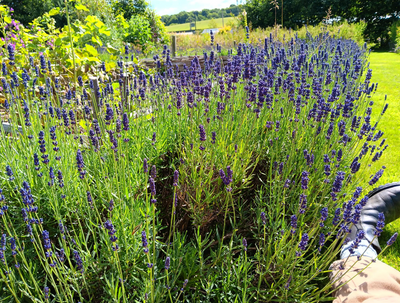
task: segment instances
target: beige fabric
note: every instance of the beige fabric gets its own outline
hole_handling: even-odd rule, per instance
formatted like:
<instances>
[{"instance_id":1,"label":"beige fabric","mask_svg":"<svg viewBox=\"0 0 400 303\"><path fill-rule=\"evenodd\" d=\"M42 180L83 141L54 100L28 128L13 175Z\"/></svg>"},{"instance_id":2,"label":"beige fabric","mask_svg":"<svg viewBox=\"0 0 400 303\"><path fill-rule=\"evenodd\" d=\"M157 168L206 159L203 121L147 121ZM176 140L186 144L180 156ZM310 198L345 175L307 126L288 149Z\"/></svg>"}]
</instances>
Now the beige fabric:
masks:
<instances>
[{"instance_id":1,"label":"beige fabric","mask_svg":"<svg viewBox=\"0 0 400 303\"><path fill-rule=\"evenodd\" d=\"M364 257L356 263L358 257L350 257L344 265L344 260L335 261L331 266L332 272L329 276L334 284L334 289L354 277L350 282L340 288L334 295L336 299L332 303L357 303L361 302L366 303L400 303L400 272L386 264L378 260L371 263L372 258ZM354 263L354 266L343 277L343 275ZM344 266L344 270L340 270L340 265ZM362 270L360 274L355 277L353 276ZM363 270L370 263L369 267ZM338 279L340 281L333 282Z\"/></svg>"}]
</instances>

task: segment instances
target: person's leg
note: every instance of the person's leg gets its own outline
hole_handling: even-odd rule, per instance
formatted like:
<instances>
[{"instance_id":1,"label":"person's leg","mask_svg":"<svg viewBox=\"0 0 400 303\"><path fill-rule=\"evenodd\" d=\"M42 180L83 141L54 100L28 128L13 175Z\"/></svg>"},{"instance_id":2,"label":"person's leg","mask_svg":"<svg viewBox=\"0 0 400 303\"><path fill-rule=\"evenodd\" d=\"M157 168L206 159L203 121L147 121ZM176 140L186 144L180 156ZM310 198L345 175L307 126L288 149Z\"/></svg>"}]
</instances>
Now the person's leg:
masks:
<instances>
[{"instance_id":1,"label":"person's leg","mask_svg":"<svg viewBox=\"0 0 400 303\"><path fill-rule=\"evenodd\" d=\"M356 303L360 302L369 303L400 303L400 272L377 259L374 263L370 257L363 257L358 262L358 256L353 256L348 259L335 261L331 266L332 271L330 277L333 284L333 289L340 288L334 293L335 299L332 303ZM341 287L346 281L350 281Z\"/></svg>"},{"instance_id":2,"label":"person's leg","mask_svg":"<svg viewBox=\"0 0 400 303\"><path fill-rule=\"evenodd\" d=\"M381 250L377 237L379 236L385 223L389 223L400 217L400 182L387 184L371 191L368 195L369 197L362 209L359 221L351 228L348 241L343 245L340 256L341 260L334 262L331 266L331 271L330 278L333 285L335 299L333 303L356 303L360 302L369 303L385 302L390 303L395 302L400 303L400 272L386 264L378 260L377 257Z\"/></svg>"}]
</instances>

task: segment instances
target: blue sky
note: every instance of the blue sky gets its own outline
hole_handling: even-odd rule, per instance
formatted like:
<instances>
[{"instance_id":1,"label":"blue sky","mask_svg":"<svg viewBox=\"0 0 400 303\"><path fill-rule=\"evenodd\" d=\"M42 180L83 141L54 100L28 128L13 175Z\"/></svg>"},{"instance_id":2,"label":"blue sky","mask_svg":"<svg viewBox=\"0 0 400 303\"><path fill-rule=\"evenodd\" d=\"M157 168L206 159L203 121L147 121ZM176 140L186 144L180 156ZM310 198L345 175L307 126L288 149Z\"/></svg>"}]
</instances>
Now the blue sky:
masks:
<instances>
[{"instance_id":1,"label":"blue sky","mask_svg":"<svg viewBox=\"0 0 400 303\"><path fill-rule=\"evenodd\" d=\"M148 0L151 6L159 15L174 14L178 13L181 11L186 11L201 10L206 8L210 9L219 8L227 8L232 4L236 4L238 0ZM244 2L239 0L239 3Z\"/></svg>"}]
</instances>

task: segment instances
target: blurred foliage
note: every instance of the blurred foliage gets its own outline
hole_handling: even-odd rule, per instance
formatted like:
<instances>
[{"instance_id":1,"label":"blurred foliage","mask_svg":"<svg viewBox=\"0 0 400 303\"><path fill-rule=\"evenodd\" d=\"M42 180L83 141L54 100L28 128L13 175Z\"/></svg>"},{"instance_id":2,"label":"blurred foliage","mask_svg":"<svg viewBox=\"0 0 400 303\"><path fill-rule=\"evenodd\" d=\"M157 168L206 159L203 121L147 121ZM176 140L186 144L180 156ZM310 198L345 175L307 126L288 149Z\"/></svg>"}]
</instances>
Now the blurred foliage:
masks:
<instances>
[{"instance_id":1,"label":"blurred foliage","mask_svg":"<svg viewBox=\"0 0 400 303\"><path fill-rule=\"evenodd\" d=\"M399 53L400 51L400 20L398 20L391 25L389 35L390 33L390 48Z\"/></svg>"},{"instance_id":2,"label":"blurred foliage","mask_svg":"<svg viewBox=\"0 0 400 303\"><path fill-rule=\"evenodd\" d=\"M145 15L148 5L147 1L143 0L113 0L111 3L112 9L115 15L118 15L123 14L123 15L125 19L129 19L133 16L138 15Z\"/></svg>"}]
</instances>

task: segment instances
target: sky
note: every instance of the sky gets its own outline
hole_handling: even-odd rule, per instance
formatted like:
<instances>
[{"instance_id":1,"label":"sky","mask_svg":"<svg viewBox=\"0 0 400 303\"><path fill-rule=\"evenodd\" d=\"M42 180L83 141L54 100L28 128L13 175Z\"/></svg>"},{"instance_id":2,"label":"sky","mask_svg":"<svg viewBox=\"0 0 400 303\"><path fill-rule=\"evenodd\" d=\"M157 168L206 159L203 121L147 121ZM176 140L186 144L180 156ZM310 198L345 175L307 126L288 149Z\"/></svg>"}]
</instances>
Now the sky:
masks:
<instances>
[{"instance_id":1,"label":"sky","mask_svg":"<svg viewBox=\"0 0 400 303\"><path fill-rule=\"evenodd\" d=\"M207 9L222 8L227 8L232 4L236 4L238 0L148 0L152 8L156 11L158 15L162 16L163 15L169 15L178 13L182 11L186 11L201 10L207 8ZM239 1L239 3L243 1Z\"/></svg>"}]
</instances>

